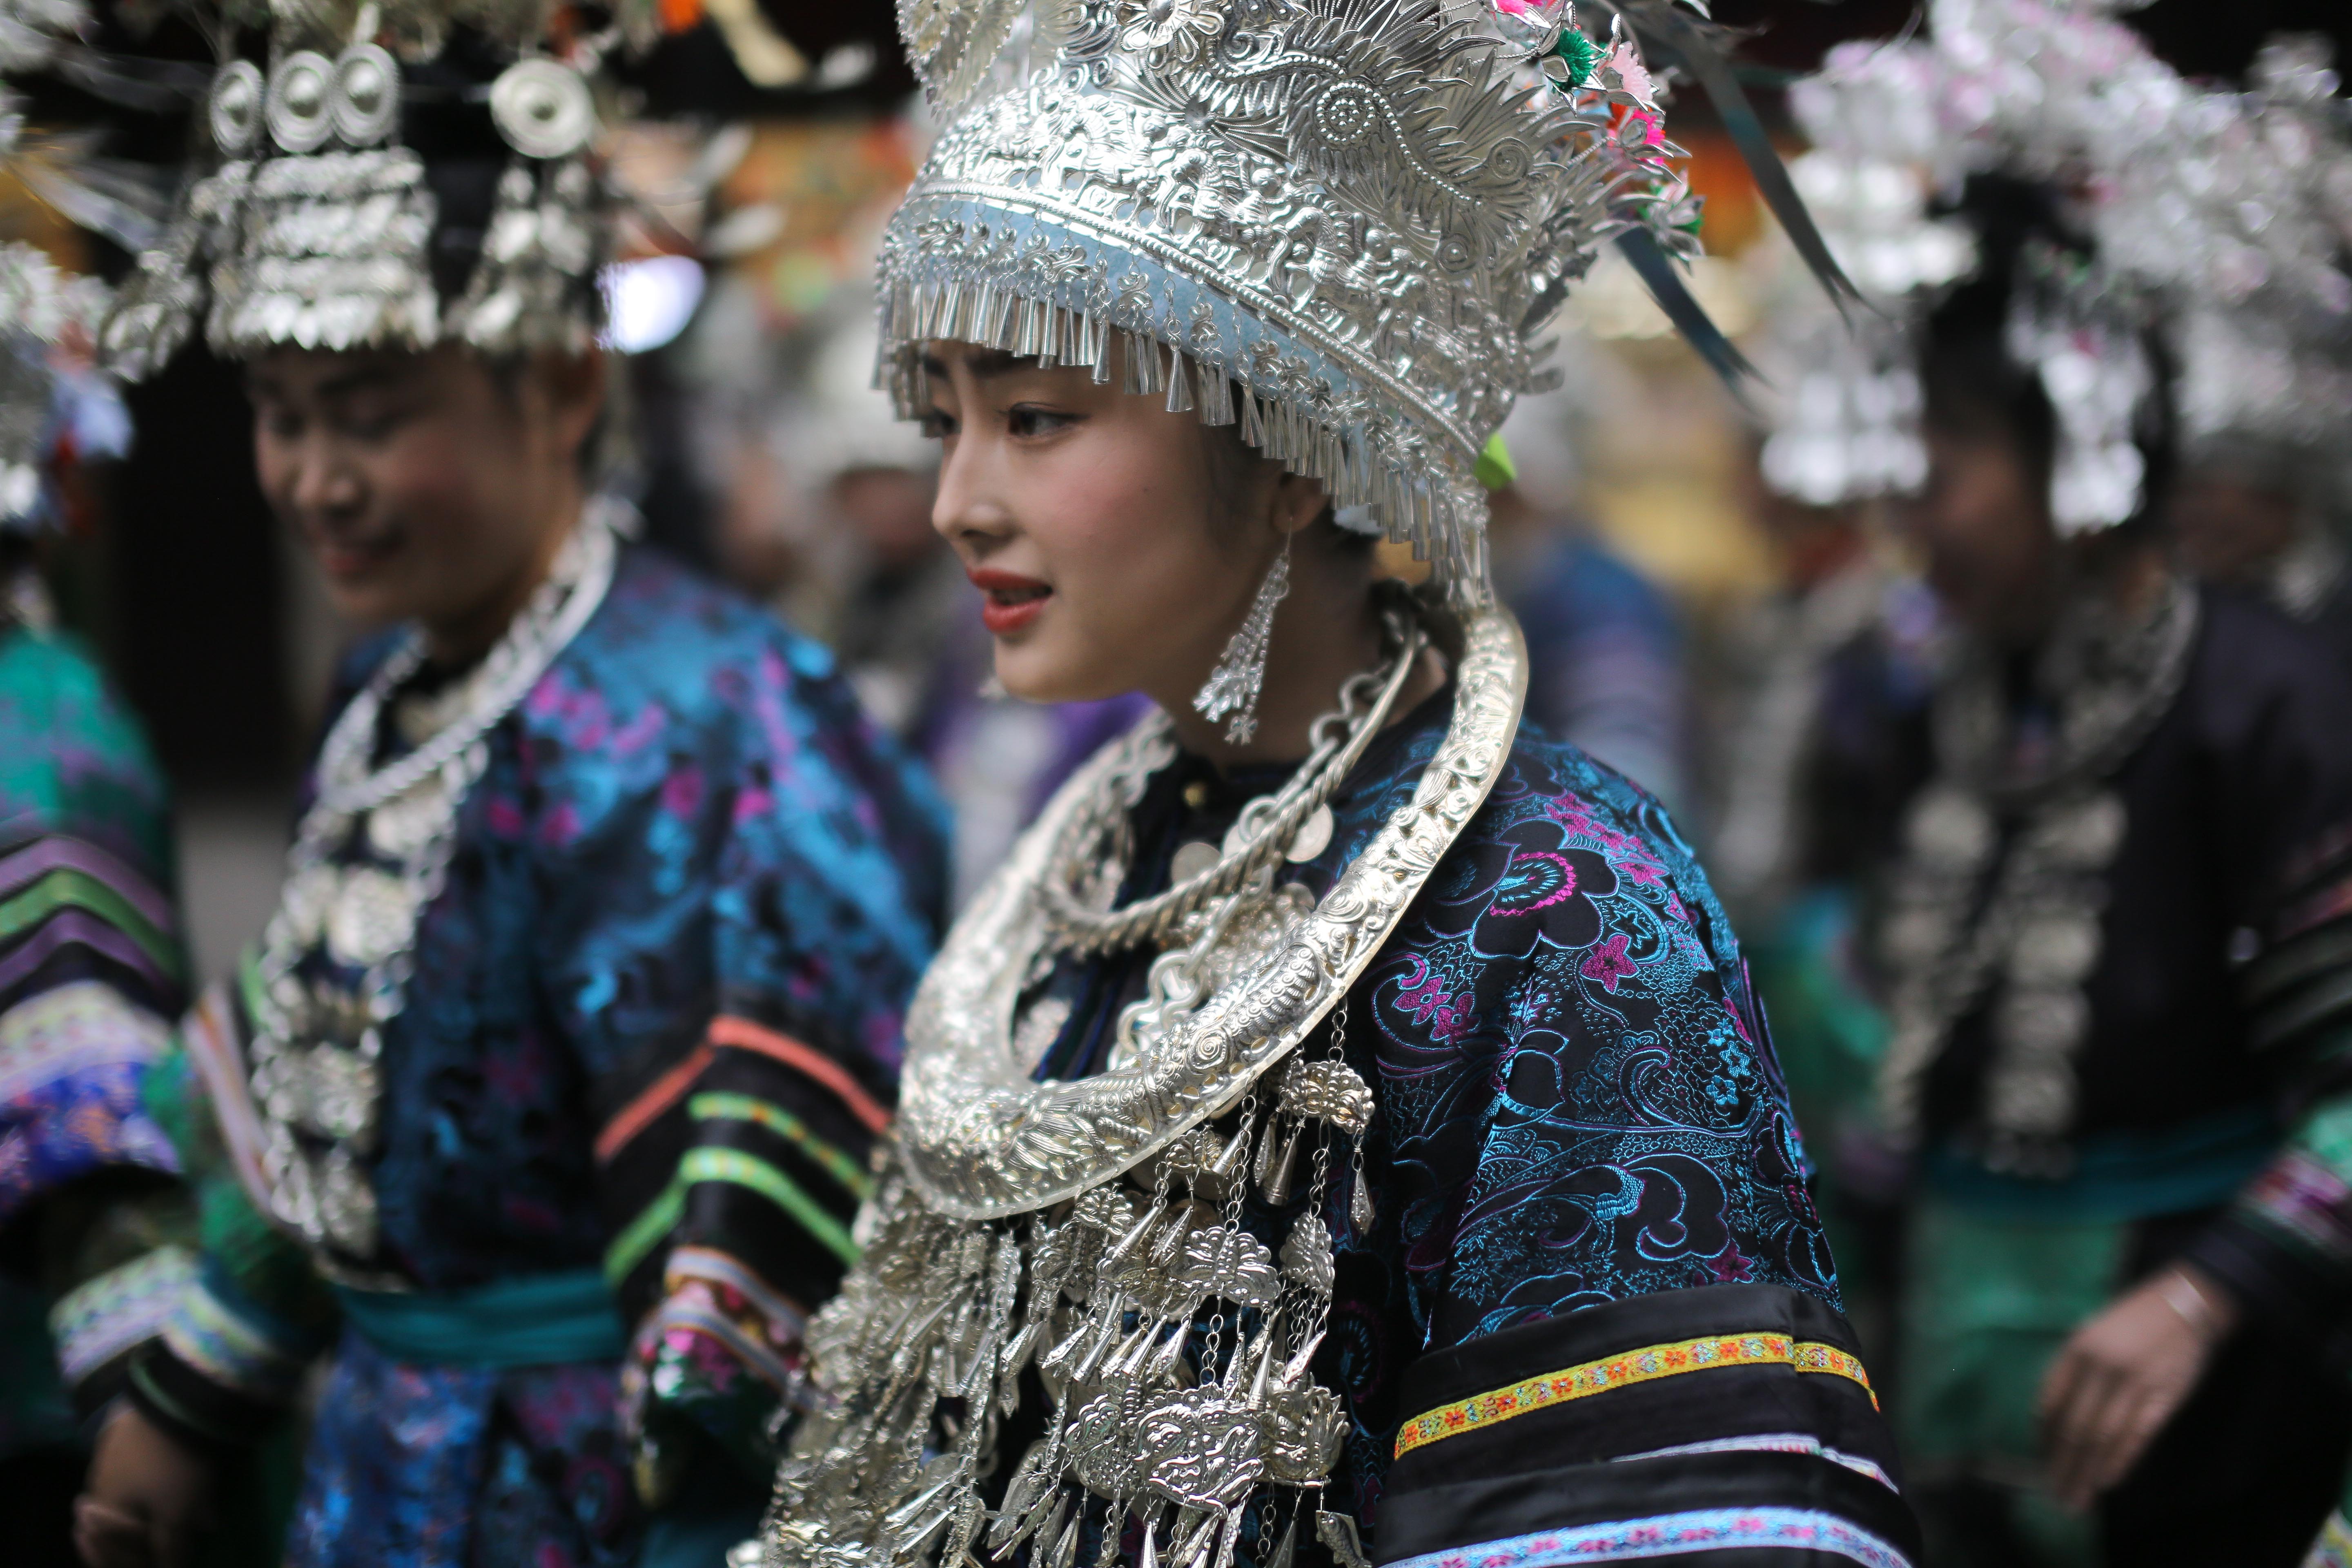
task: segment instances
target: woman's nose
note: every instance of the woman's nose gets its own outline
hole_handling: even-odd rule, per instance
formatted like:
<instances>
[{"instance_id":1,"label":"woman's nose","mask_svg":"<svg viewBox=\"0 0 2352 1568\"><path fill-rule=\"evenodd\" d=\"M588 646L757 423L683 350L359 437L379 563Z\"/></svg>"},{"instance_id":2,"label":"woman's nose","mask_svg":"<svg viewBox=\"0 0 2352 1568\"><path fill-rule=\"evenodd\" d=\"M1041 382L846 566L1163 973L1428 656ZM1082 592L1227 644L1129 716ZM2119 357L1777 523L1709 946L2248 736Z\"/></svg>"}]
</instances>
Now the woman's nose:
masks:
<instances>
[{"instance_id":1,"label":"woman's nose","mask_svg":"<svg viewBox=\"0 0 2352 1568\"><path fill-rule=\"evenodd\" d=\"M962 537L998 538L1009 531L1011 519L990 493L978 445L967 439L950 443L942 453L942 460L931 511L933 530L951 542Z\"/></svg>"},{"instance_id":2,"label":"woman's nose","mask_svg":"<svg viewBox=\"0 0 2352 1568\"><path fill-rule=\"evenodd\" d=\"M306 443L296 462L291 499L300 510L323 513L348 510L358 504L362 489L353 468L319 442Z\"/></svg>"}]
</instances>

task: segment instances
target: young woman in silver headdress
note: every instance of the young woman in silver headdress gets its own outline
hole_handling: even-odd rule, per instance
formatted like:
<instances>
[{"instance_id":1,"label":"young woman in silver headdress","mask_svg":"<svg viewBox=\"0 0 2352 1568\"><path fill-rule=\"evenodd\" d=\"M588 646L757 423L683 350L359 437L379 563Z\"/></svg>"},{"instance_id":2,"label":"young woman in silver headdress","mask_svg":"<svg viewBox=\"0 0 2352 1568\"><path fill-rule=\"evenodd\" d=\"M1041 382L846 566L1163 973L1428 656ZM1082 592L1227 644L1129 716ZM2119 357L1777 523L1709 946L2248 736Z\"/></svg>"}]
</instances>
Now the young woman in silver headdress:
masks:
<instances>
[{"instance_id":1,"label":"young woman in silver headdress","mask_svg":"<svg viewBox=\"0 0 2352 1568\"><path fill-rule=\"evenodd\" d=\"M960 921L917 996L894 1152L860 1220L863 1260L811 1329L812 1386L757 1553L768 1563L1115 1563L1578 1562L1766 1550L1789 1562L1907 1563L1912 1529L1806 1185L1806 1164L1736 942L1686 846L1654 800L1580 752L1521 723L1523 643L1486 575L1477 458L1517 392L1540 381L1533 334L1607 233L1629 224L1646 256L1680 218L1640 57L1546 8L1460 16L1415 0L1105 1L1038 14L1023 62L1015 5L911 7L908 37L947 125L887 237L880 266L887 385L943 443L936 520L984 596L1003 684L1036 700L1148 692L1162 710L1076 774ZM1432 563L1420 595L1380 580L1378 535Z\"/></svg>"},{"instance_id":2,"label":"young woman in silver headdress","mask_svg":"<svg viewBox=\"0 0 2352 1568\"><path fill-rule=\"evenodd\" d=\"M2177 448L2159 326L2214 302L2228 278L2334 299L2339 330L2352 303L2335 221L2282 192L2307 175L2274 164L2244 100L2191 88L2103 8L2031 0L1938 0L1924 37L1848 50L1797 92L1840 148L1915 159L1939 175L1975 238L1975 265L1916 323L1927 473L1909 518L1956 635L1932 699L1933 753L1905 809L1874 937L1891 1025L1877 1106L1881 1130L1911 1162L1897 1424L1932 1548L1959 1562L2294 1563L2340 1487L2352 1410L2337 1380L2313 1376L2352 1268L2340 1154L2352 805L2352 693L2327 643L2253 595L2197 586L2177 565L2163 530Z\"/></svg>"},{"instance_id":3,"label":"young woman in silver headdress","mask_svg":"<svg viewBox=\"0 0 2352 1568\"><path fill-rule=\"evenodd\" d=\"M285 1561L304 1564L707 1563L751 1526L776 1458L768 1425L792 1376L803 1314L827 1298L848 1263L868 1143L888 1119L901 1009L933 942L945 847L929 787L866 721L825 655L745 602L634 545L626 506L599 492L591 449L603 410L596 270L609 246L589 73L615 37L582 11L364 6L353 25L282 15L267 63L222 61L205 105L212 152L163 244L142 259L102 338L134 370L158 364L200 321L215 350L247 362L261 489L353 619L400 625L362 645L342 670L275 914L237 977L193 1013L149 1094L199 1193L204 1254L106 1425L79 1511L82 1552L94 1565L181 1562L229 1462L268 1435L322 1360Z\"/></svg>"}]
</instances>

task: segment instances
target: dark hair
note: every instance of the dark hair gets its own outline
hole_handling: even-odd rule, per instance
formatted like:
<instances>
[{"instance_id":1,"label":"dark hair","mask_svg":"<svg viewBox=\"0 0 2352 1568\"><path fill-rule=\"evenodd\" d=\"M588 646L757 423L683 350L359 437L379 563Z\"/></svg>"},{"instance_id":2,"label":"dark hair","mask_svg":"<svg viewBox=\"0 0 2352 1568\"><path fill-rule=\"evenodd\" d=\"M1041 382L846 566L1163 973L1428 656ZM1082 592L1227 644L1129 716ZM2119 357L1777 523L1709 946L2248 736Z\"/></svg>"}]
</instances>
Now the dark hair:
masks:
<instances>
[{"instance_id":1,"label":"dark hair","mask_svg":"<svg viewBox=\"0 0 2352 1568\"><path fill-rule=\"evenodd\" d=\"M1202 426L1203 447L1209 461L1212 491L1221 507L1229 511L1238 510L1244 483L1255 463L1271 460L1244 440L1238 422L1223 426ZM1335 503L1327 499L1324 508L1310 527L1310 531L1328 531L1334 546L1347 552L1370 555L1375 542L1373 536L1338 525ZM1228 398L1235 406L1246 393L1234 383Z\"/></svg>"},{"instance_id":2,"label":"dark hair","mask_svg":"<svg viewBox=\"0 0 2352 1568\"><path fill-rule=\"evenodd\" d=\"M1966 221L1975 235L1979 258L1976 273L1944 297L1926 317L1920 357L1924 416L1927 424L1972 438L2001 438L2014 442L2040 489L2046 494L2059 439L2058 420L2036 366L2019 363L2011 353L2007 331L2011 303L2032 251L2045 249L2070 262L2088 262L2093 246L2064 216L2052 187L1999 174L1970 175L1958 201L1941 209ZM2153 385L2134 436L2145 464L2141 507L2126 527L2138 528L2159 512L2174 470L2173 412L2168 360L2159 333L2143 330L2140 342L2151 366Z\"/></svg>"},{"instance_id":3,"label":"dark hair","mask_svg":"<svg viewBox=\"0 0 2352 1568\"><path fill-rule=\"evenodd\" d=\"M574 455L575 466L580 478L593 486L606 477L619 455L618 443L623 439L621 365L610 354L606 357L604 395L595 416ZM530 355L523 353L477 355L501 402L519 415L521 405L521 382L530 364Z\"/></svg>"}]
</instances>

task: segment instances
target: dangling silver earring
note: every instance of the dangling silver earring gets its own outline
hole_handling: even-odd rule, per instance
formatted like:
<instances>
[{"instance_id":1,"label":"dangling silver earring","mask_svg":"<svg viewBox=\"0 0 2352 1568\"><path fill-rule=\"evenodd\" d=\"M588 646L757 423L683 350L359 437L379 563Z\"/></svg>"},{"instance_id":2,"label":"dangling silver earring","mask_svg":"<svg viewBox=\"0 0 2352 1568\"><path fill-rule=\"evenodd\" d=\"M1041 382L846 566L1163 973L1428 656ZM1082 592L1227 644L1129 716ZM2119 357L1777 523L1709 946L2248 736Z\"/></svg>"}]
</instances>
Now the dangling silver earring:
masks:
<instances>
[{"instance_id":1,"label":"dangling silver earring","mask_svg":"<svg viewBox=\"0 0 2352 1568\"><path fill-rule=\"evenodd\" d=\"M1212 721L1230 714L1224 738L1229 744L1245 744L1254 738L1274 615L1288 589L1290 535L1286 534L1283 549L1263 580L1247 616L1229 641L1216 667L1192 701L1197 711Z\"/></svg>"}]
</instances>

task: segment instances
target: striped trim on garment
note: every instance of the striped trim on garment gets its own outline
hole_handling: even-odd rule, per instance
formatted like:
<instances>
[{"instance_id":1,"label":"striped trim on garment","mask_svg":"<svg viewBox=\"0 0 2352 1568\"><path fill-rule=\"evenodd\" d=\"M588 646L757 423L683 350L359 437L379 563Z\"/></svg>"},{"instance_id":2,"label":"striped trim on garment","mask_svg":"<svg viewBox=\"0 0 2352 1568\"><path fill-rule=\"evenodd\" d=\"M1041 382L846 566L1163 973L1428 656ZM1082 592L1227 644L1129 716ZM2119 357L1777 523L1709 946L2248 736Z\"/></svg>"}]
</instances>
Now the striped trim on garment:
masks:
<instances>
[{"instance_id":1,"label":"striped trim on garment","mask_svg":"<svg viewBox=\"0 0 2352 1568\"><path fill-rule=\"evenodd\" d=\"M168 1243L85 1282L61 1297L47 1316L61 1375L71 1387L131 1348L159 1334L188 1290L197 1288L198 1262L189 1247Z\"/></svg>"},{"instance_id":2,"label":"striped trim on garment","mask_svg":"<svg viewBox=\"0 0 2352 1568\"><path fill-rule=\"evenodd\" d=\"M742 1326L718 1310L693 1301L667 1298L650 1314L650 1333L656 1337L676 1330L701 1334L717 1342L758 1376L780 1392L789 1386L792 1371L772 1347L761 1342Z\"/></svg>"},{"instance_id":3,"label":"striped trim on garment","mask_svg":"<svg viewBox=\"0 0 2352 1568\"><path fill-rule=\"evenodd\" d=\"M721 1285L737 1291L777 1325L779 1338L796 1341L804 1334L807 1312L796 1300L774 1287L740 1258L711 1246L688 1243L676 1247L665 1261L664 1291L674 1292L689 1280Z\"/></svg>"},{"instance_id":4,"label":"striped trim on garment","mask_svg":"<svg viewBox=\"0 0 2352 1568\"><path fill-rule=\"evenodd\" d=\"M52 957L69 948L80 947L118 964L159 992L173 993L181 982L154 963L149 952L107 921L80 909L66 909L41 921L31 932L0 952L0 994L9 994L26 984Z\"/></svg>"},{"instance_id":5,"label":"striped trim on garment","mask_svg":"<svg viewBox=\"0 0 2352 1568\"><path fill-rule=\"evenodd\" d=\"M163 1019L129 1001L119 990L102 981L80 980L52 987L0 1014L0 1104L74 1073L113 1065L148 1066L161 1058L170 1044L170 1028Z\"/></svg>"},{"instance_id":6,"label":"striped trim on garment","mask_svg":"<svg viewBox=\"0 0 2352 1568\"><path fill-rule=\"evenodd\" d=\"M749 1050L791 1068L832 1092L851 1114L877 1134L887 1129L891 1113L874 1100L841 1065L805 1044L739 1017L723 1015L714 1018L702 1043L681 1060L664 1071L606 1123L594 1141L594 1156L601 1163L609 1163L635 1138L684 1098L714 1061L719 1047Z\"/></svg>"},{"instance_id":7,"label":"striped trim on garment","mask_svg":"<svg viewBox=\"0 0 2352 1568\"><path fill-rule=\"evenodd\" d=\"M680 1160L677 1173L663 1192L624 1228L606 1252L604 1268L606 1278L617 1287L683 1217L687 1189L698 1182L721 1182L741 1186L772 1202L845 1265L855 1265L860 1252L847 1227L823 1208L793 1178L771 1163L741 1150L719 1147L700 1147L689 1150Z\"/></svg>"},{"instance_id":8,"label":"striped trim on garment","mask_svg":"<svg viewBox=\"0 0 2352 1568\"><path fill-rule=\"evenodd\" d=\"M1807 1433L1771 1433L1717 1438L1616 1456L1612 1462L1623 1463L1659 1458L1724 1453L1759 1452L1796 1454L1822 1458L1864 1476L1899 1494L1900 1489L1886 1469L1865 1457L1824 1445L1818 1437Z\"/></svg>"},{"instance_id":9,"label":"striped trim on garment","mask_svg":"<svg viewBox=\"0 0 2352 1568\"><path fill-rule=\"evenodd\" d=\"M131 900L115 888L78 868L61 866L47 872L23 889L0 898L0 942L17 939L60 912L79 910L95 915L129 937L150 963L177 983L185 976L183 958L172 935L145 918Z\"/></svg>"},{"instance_id":10,"label":"striped trim on garment","mask_svg":"<svg viewBox=\"0 0 2352 1568\"><path fill-rule=\"evenodd\" d=\"M1877 1405L1876 1397L1859 1358L1822 1342L1799 1341L1785 1333L1767 1331L1704 1337L1641 1348L1567 1368L1433 1408L1407 1421L1400 1430L1393 1453L1399 1458L1418 1447L1548 1407L1605 1392L1687 1373L1747 1366L1788 1366L1800 1373L1843 1376L1858 1384Z\"/></svg>"},{"instance_id":11,"label":"striped trim on garment","mask_svg":"<svg viewBox=\"0 0 2352 1568\"><path fill-rule=\"evenodd\" d=\"M47 834L21 848L0 857L0 898L57 868L75 868L111 887L137 908L152 925L168 932L177 925L170 901L144 877L111 853L89 841L62 834Z\"/></svg>"},{"instance_id":12,"label":"striped trim on garment","mask_svg":"<svg viewBox=\"0 0 2352 1568\"><path fill-rule=\"evenodd\" d=\"M1868 1568L1911 1568L1910 1560L1892 1543L1835 1515L1813 1510L1764 1507L1695 1510L1546 1531L1423 1554L1390 1564L1387 1568L1570 1568L1738 1550L1783 1550L1836 1556Z\"/></svg>"},{"instance_id":13,"label":"striped trim on garment","mask_svg":"<svg viewBox=\"0 0 2352 1568\"><path fill-rule=\"evenodd\" d=\"M696 1121L741 1120L761 1125L784 1138L862 1203L872 1194L873 1181L860 1163L832 1144L815 1136L797 1116L771 1101L748 1094L731 1091L712 1091L695 1094L688 1102L688 1118Z\"/></svg>"}]
</instances>

